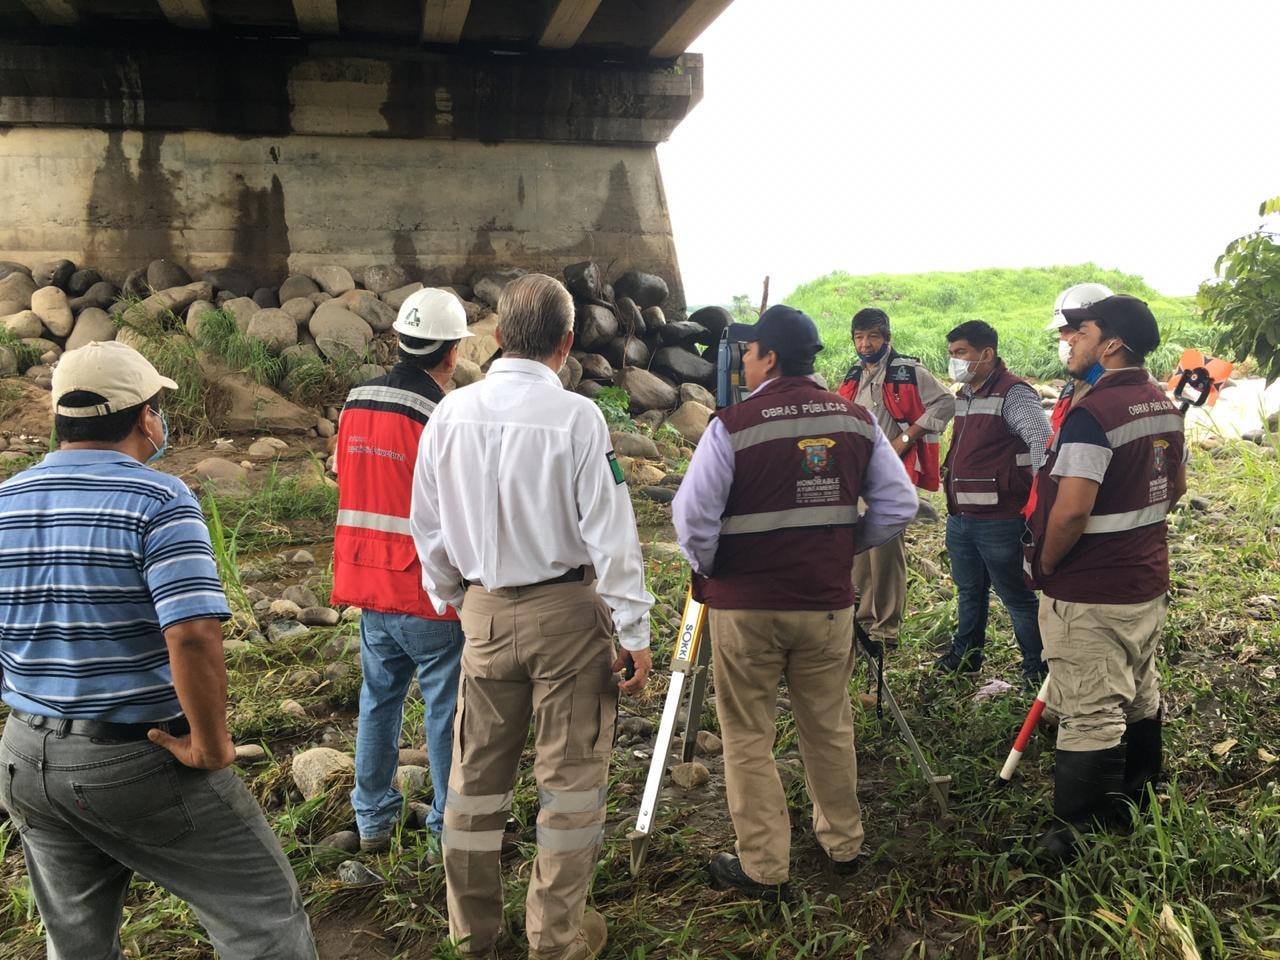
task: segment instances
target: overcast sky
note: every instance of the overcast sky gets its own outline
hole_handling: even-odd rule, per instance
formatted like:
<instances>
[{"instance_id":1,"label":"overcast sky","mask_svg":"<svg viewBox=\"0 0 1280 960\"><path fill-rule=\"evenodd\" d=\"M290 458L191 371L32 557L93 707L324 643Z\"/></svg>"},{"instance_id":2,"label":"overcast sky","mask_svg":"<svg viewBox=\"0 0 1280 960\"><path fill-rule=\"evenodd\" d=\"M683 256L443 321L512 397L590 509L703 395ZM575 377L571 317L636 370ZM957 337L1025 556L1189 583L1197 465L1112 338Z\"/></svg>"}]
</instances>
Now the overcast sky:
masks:
<instances>
[{"instance_id":1,"label":"overcast sky","mask_svg":"<svg viewBox=\"0 0 1280 960\"><path fill-rule=\"evenodd\" d=\"M1140 275L1165 294L1193 293L1229 240L1255 227L1258 203L1280 193L1280 126L1275 92L1275 38L1280 36L1279 0L889 0L736 0L691 48L705 55L705 98L659 150L686 291L691 303L724 302L741 291L757 299L767 273L775 303L800 283L839 268L856 274L1093 262Z\"/></svg>"}]
</instances>

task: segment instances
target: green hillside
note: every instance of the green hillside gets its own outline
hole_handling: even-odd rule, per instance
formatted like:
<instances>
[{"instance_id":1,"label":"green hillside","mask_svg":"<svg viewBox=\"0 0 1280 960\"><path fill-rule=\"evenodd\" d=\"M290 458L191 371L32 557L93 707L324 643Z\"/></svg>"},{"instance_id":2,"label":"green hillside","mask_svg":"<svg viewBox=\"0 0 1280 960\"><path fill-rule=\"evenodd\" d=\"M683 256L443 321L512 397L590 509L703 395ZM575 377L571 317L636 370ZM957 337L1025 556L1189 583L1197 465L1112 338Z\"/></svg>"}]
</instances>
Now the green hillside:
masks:
<instances>
[{"instance_id":1,"label":"green hillside","mask_svg":"<svg viewBox=\"0 0 1280 960\"><path fill-rule=\"evenodd\" d=\"M838 271L799 287L784 301L808 313L818 323L826 348L819 358L819 370L836 383L854 358L849 326L852 315L864 306L877 306L889 313L897 351L919 357L936 373L946 372L946 332L965 320L984 319L1000 332L1000 353L1015 373L1045 379L1061 376L1054 342L1045 330L1057 294L1071 284L1088 281L1104 283L1117 292L1140 296L1150 304L1161 325L1163 344L1148 366L1160 377L1168 374L1181 351L1187 347L1208 348L1211 343L1210 329L1200 318L1192 297L1165 297L1146 285L1140 277L1085 264L1076 266L857 276Z\"/></svg>"}]
</instances>

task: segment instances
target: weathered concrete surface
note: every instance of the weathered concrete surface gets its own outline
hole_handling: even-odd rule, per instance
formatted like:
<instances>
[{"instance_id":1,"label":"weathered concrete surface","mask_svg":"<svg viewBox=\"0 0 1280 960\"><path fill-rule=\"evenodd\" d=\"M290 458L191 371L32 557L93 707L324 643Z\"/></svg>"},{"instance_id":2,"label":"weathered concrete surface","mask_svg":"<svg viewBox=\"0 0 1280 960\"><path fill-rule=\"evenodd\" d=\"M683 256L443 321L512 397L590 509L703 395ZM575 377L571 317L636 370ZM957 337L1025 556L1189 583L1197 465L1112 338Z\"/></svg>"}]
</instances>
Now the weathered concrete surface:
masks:
<instances>
[{"instance_id":1,"label":"weathered concrete surface","mask_svg":"<svg viewBox=\"0 0 1280 960\"><path fill-rule=\"evenodd\" d=\"M391 260L407 268L411 278L435 283L466 282L476 270L493 265L555 270L588 257L611 267L612 277L632 267L661 275L672 289L668 307L684 307L666 198L653 147L514 142L491 145L474 142L343 136L240 137L215 133L18 127L0 133L0 258L29 263L60 256L92 266L117 283L130 270L162 256L193 272L229 264L246 268L267 283L331 262L352 267Z\"/></svg>"}]
</instances>

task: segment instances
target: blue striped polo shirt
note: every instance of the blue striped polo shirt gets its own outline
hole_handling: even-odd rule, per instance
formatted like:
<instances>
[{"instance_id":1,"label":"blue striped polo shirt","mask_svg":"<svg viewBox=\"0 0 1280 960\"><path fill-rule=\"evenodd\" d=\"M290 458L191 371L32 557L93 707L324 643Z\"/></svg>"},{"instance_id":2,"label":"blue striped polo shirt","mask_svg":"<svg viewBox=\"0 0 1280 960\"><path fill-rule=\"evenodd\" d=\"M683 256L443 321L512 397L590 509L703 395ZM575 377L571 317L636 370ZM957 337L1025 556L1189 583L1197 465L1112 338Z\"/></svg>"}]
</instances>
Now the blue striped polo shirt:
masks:
<instances>
[{"instance_id":1,"label":"blue striped polo shirt","mask_svg":"<svg viewBox=\"0 0 1280 960\"><path fill-rule=\"evenodd\" d=\"M106 450L72 450L49 453L41 463L0 484L0 696L8 706L35 714L134 723L172 719L183 713L175 692L163 630L184 621L206 618L228 619L230 615L199 504L181 480L151 468L122 453Z\"/></svg>"}]
</instances>

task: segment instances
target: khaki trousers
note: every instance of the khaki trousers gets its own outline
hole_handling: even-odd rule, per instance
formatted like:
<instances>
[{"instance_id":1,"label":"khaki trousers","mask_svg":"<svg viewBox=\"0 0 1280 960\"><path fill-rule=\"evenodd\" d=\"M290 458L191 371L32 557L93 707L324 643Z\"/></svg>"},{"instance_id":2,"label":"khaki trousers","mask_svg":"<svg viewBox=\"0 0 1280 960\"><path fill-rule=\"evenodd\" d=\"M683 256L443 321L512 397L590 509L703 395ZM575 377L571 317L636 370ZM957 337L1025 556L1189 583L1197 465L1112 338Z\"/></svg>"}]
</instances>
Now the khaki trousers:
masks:
<instances>
[{"instance_id":1,"label":"khaki trousers","mask_svg":"<svg viewBox=\"0 0 1280 960\"><path fill-rule=\"evenodd\" d=\"M555 957L572 944L580 929L590 880L603 840L609 758L614 738L618 692L610 666L614 657L610 612L591 584L576 583L494 590L470 587L460 616L465 639L442 841L451 937L464 953L483 953L493 946L501 930L503 907L499 857L517 768L533 719L540 808L537 819L538 850L526 898L526 929L530 948L541 956Z\"/></svg>"},{"instance_id":2,"label":"khaki trousers","mask_svg":"<svg viewBox=\"0 0 1280 960\"><path fill-rule=\"evenodd\" d=\"M1067 602L1043 596L1040 604L1039 621L1050 679L1045 708L1059 717L1057 748L1070 751L1093 751L1109 749L1120 743L1127 725L1157 715L1160 699L1156 652L1167 615L1167 596L1136 604L1092 604Z\"/></svg>"},{"instance_id":3,"label":"khaki trousers","mask_svg":"<svg viewBox=\"0 0 1280 960\"><path fill-rule=\"evenodd\" d=\"M813 803L812 824L818 842L834 860L850 860L859 853L864 835L858 799L854 734L848 685L853 666L852 608L832 611L726 610L710 609L716 704L724 746L727 800L737 839L737 850L744 872L758 883L777 884L788 879L790 828L785 796L773 754L778 680L786 676L809 790Z\"/></svg>"},{"instance_id":4,"label":"khaki trousers","mask_svg":"<svg viewBox=\"0 0 1280 960\"><path fill-rule=\"evenodd\" d=\"M854 586L858 593L857 618L871 637L878 640L897 640L906 602L907 584L907 570L904 536L898 536L887 543L859 553L855 556L852 574Z\"/></svg>"}]
</instances>

